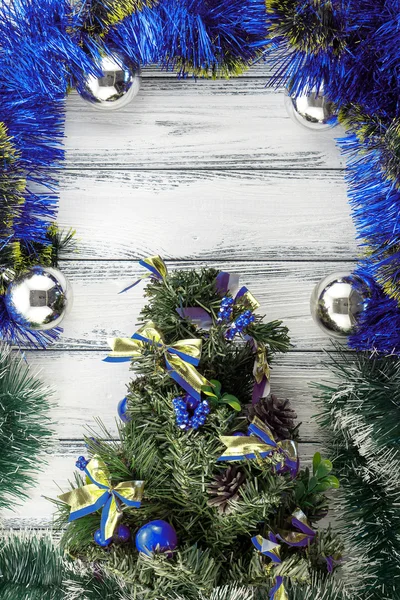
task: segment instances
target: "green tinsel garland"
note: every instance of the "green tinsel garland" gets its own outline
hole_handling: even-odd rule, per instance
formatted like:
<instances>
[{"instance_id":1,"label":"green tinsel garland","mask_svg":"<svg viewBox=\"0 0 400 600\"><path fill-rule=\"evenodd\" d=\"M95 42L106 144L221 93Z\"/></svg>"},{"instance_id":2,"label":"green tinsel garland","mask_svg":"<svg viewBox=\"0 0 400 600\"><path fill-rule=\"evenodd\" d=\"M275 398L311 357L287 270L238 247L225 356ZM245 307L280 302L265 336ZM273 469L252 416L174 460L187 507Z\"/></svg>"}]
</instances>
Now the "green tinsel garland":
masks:
<instances>
[{"instance_id":1,"label":"green tinsel garland","mask_svg":"<svg viewBox=\"0 0 400 600\"><path fill-rule=\"evenodd\" d=\"M351 574L362 597L374 600L398 600L400 596L400 452L399 448L400 430L400 360L394 356L380 357L362 353L354 355L341 352L336 356L332 354L327 366L337 378L338 383L319 385L324 408L319 419L327 434L327 447L332 456L336 456L335 465L341 481L341 490L336 502L339 526L348 545L348 554L358 560L352 564Z\"/></svg>"},{"instance_id":2,"label":"green tinsel garland","mask_svg":"<svg viewBox=\"0 0 400 600\"><path fill-rule=\"evenodd\" d=\"M0 344L0 509L12 506L26 495L27 488L36 482L35 475L43 464L45 458L37 456L49 447L52 433L49 416L51 391L48 386L44 384L32 374L31 370L21 356L14 354L8 346Z\"/></svg>"}]
</instances>

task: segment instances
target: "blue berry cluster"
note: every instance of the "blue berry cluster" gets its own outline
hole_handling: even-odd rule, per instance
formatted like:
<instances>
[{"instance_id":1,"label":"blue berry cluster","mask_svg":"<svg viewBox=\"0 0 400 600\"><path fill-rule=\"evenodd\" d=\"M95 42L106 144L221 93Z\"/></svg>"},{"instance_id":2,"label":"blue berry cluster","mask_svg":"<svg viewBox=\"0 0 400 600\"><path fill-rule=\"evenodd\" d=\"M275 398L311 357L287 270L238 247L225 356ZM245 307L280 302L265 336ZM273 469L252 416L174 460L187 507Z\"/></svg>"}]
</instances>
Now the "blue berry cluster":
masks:
<instances>
[{"instance_id":1,"label":"blue berry cluster","mask_svg":"<svg viewBox=\"0 0 400 600\"><path fill-rule=\"evenodd\" d=\"M78 459L75 464L77 468L78 468L82 471L84 471L86 467L89 462L89 460L86 460L84 456L79 456Z\"/></svg>"},{"instance_id":2,"label":"blue berry cluster","mask_svg":"<svg viewBox=\"0 0 400 600\"><path fill-rule=\"evenodd\" d=\"M234 299L229 297L223 297L223 298L220 305L219 314L217 320L218 323L222 323L224 321L230 321L232 316L233 311Z\"/></svg>"},{"instance_id":3,"label":"blue berry cluster","mask_svg":"<svg viewBox=\"0 0 400 600\"><path fill-rule=\"evenodd\" d=\"M232 341L236 334L241 333L256 319L250 310L247 310L240 314L237 318L232 324L226 334L226 338Z\"/></svg>"},{"instance_id":4,"label":"blue berry cluster","mask_svg":"<svg viewBox=\"0 0 400 600\"><path fill-rule=\"evenodd\" d=\"M175 412L177 426L181 429L185 431L192 429L196 429L205 424L207 416L211 410L207 400L199 401L191 396L187 395L183 397L178 397L173 399L173 404Z\"/></svg>"}]
</instances>

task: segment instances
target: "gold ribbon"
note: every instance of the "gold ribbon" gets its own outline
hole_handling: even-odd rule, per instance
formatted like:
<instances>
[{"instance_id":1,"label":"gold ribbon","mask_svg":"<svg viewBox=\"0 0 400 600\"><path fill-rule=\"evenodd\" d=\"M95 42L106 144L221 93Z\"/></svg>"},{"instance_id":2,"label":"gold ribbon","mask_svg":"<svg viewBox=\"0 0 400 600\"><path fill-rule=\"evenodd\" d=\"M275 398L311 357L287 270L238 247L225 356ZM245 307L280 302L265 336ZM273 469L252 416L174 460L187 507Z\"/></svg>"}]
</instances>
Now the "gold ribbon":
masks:
<instances>
[{"instance_id":1,"label":"gold ribbon","mask_svg":"<svg viewBox=\"0 0 400 600\"><path fill-rule=\"evenodd\" d=\"M246 286L243 286L236 295L235 300L235 304L238 305L246 310L250 310L252 312L256 311L259 308L260 304L251 292L250 292Z\"/></svg>"},{"instance_id":2,"label":"gold ribbon","mask_svg":"<svg viewBox=\"0 0 400 600\"><path fill-rule=\"evenodd\" d=\"M148 257L139 261L139 264L150 271L143 275L137 280L132 284L121 290L120 294L125 292L131 289L137 285L141 281L147 278L152 276L160 280L164 280L168 273L167 268L162 258L157 255L153 255L155 256Z\"/></svg>"},{"instance_id":3,"label":"gold ribbon","mask_svg":"<svg viewBox=\"0 0 400 600\"><path fill-rule=\"evenodd\" d=\"M257 342L256 358L255 361L253 373L256 381L260 385L265 377L267 381L269 381L270 375L270 368L268 363L267 354L267 349L265 345L261 343Z\"/></svg>"},{"instance_id":4,"label":"gold ribbon","mask_svg":"<svg viewBox=\"0 0 400 600\"><path fill-rule=\"evenodd\" d=\"M289 600L289 597L284 585L282 581L277 591L275 593L272 600Z\"/></svg>"},{"instance_id":5,"label":"gold ribbon","mask_svg":"<svg viewBox=\"0 0 400 600\"><path fill-rule=\"evenodd\" d=\"M140 261L139 264L150 270L152 274L158 277L163 279L167 276L168 272L167 267L165 263L162 258L158 255L153 255L155 256L148 257Z\"/></svg>"},{"instance_id":6,"label":"gold ribbon","mask_svg":"<svg viewBox=\"0 0 400 600\"><path fill-rule=\"evenodd\" d=\"M225 451L218 461L229 461L246 459L254 459L259 455L264 458L274 451L282 453L283 465L279 470L289 470L293 478L297 475L298 469L298 455L296 443L292 440L275 441L271 431L258 417L254 417L248 429L248 436L220 436L221 440L226 447Z\"/></svg>"},{"instance_id":7,"label":"gold ribbon","mask_svg":"<svg viewBox=\"0 0 400 600\"><path fill-rule=\"evenodd\" d=\"M187 392L195 397L201 398L201 388L209 383L195 368L200 362L201 355L202 339L190 339L180 340L171 345L166 345L163 340L161 335L157 330L151 321L144 325L130 338L119 338L109 339L108 342L112 351L109 355L109 359L124 359L137 358L143 355L146 344L154 344L163 349L166 363L167 369L171 377L184 388Z\"/></svg>"},{"instance_id":8,"label":"gold ribbon","mask_svg":"<svg viewBox=\"0 0 400 600\"><path fill-rule=\"evenodd\" d=\"M115 486L111 486L110 475L107 467L100 457L95 455L90 461L85 469L86 476L92 482L84 486L75 489L57 497L71 507L69 521L75 520L102 509L101 522L101 532L104 540L111 539L118 521L122 514L119 504L123 503L130 507L139 508L143 494L144 481L133 481L121 482Z\"/></svg>"}]
</instances>

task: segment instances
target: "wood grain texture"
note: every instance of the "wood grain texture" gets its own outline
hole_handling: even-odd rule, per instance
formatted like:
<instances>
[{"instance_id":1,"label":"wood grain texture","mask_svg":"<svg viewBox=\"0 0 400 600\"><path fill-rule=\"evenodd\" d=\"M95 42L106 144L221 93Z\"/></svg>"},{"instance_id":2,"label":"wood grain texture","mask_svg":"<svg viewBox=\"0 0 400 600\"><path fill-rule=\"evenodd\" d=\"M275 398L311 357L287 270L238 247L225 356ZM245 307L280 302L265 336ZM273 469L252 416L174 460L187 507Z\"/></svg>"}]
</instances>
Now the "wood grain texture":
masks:
<instances>
[{"instance_id":1,"label":"wood grain texture","mask_svg":"<svg viewBox=\"0 0 400 600\"><path fill-rule=\"evenodd\" d=\"M278 168L295 169L338 168L344 165L333 139L343 134L338 128L324 132L313 132L299 127L288 118L284 105L283 94L266 88L262 80L235 79L226 81L160 79L143 79L140 92L131 104L117 112L97 111L73 92L67 100L66 138L67 164L69 168L112 168L160 169L173 168L181 170L194 167L205 169L226 168L235 169Z\"/></svg>"},{"instance_id":2,"label":"wood grain texture","mask_svg":"<svg viewBox=\"0 0 400 600\"><path fill-rule=\"evenodd\" d=\"M139 171L129 172L121 170L62 172L59 222L62 226L76 228L79 241L79 258L132 259L159 253L166 258L176 259L271 260L347 259L356 255L355 234L346 195L346 188L342 173L333 171L233 171L225 169L220 171Z\"/></svg>"},{"instance_id":3,"label":"wood grain texture","mask_svg":"<svg viewBox=\"0 0 400 600\"><path fill-rule=\"evenodd\" d=\"M64 332L55 347L59 349L107 349L106 341L108 337L129 336L134 333L144 301L143 296L143 283L125 294L118 294L122 289L139 278L145 271L135 262L129 261L66 261L61 263L61 268L72 284L74 295L74 301L71 312L63 322ZM240 274L242 283L248 286L260 303L259 311L268 321L280 319L289 327L292 343L297 350L320 350L327 344L327 338L314 323L311 317L309 304L311 293L315 284L324 276L335 271L349 271L355 264L351 262L296 262L209 261L168 262L169 269L180 268L188 269L208 266Z\"/></svg>"},{"instance_id":4,"label":"wood grain texture","mask_svg":"<svg viewBox=\"0 0 400 600\"><path fill-rule=\"evenodd\" d=\"M9 510L2 515L5 527L49 527L54 507L43 496L55 497L73 475L76 456L86 452L82 441L86 426L93 426L99 416L115 436L116 404L124 395L130 378L129 364L104 364L107 337L133 334L143 302L142 285L122 296L117 293L144 272L135 261L156 252L167 258L169 269L209 266L240 273L242 283L247 285L259 300L267 320L282 319L290 328L294 351L277 359L272 368L272 391L292 400L302 422L300 452L305 465L323 441L313 416L317 411L309 384L327 377L321 365L322 349L330 345L312 321L308 304L313 285L331 271L352 269L357 252L342 173L343 163L334 139L344 134L340 128L323 133L310 132L295 125L285 113L283 93L265 88L270 72L268 63L259 63L242 77L225 81L177 80L175 75L150 67L143 72L142 87L136 100L120 112L98 112L72 93L67 100L66 131L67 169L60 174L61 187L59 221L62 226L77 228L80 253L59 265L74 286L74 307L64 323L65 333L50 351L27 351L30 367L55 388L55 404L51 414L55 422L55 446L44 458L49 462L26 501L12 514Z\"/></svg>"}]
</instances>

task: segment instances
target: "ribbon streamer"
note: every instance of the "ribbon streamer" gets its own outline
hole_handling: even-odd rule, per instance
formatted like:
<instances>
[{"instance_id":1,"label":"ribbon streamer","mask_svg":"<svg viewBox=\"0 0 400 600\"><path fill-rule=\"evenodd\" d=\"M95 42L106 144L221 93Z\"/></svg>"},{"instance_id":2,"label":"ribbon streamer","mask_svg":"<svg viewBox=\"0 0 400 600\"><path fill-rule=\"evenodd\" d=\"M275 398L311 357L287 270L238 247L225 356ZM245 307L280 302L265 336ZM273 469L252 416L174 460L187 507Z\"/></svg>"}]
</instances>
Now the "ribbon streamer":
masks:
<instances>
[{"instance_id":1,"label":"ribbon streamer","mask_svg":"<svg viewBox=\"0 0 400 600\"><path fill-rule=\"evenodd\" d=\"M146 278L151 277L162 280L166 277L168 273L167 268L163 260L160 256L156 255L154 256L148 257L139 261L140 265L145 268L148 269L149 273L146 273L142 276L136 281L132 284L120 291L119 294L124 293L136 286L139 282Z\"/></svg>"},{"instance_id":2,"label":"ribbon streamer","mask_svg":"<svg viewBox=\"0 0 400 600\"><path fill-rule=\"evenodd\" d=\"M280 556L280 551L281 547L278 540L280 540L292 547L303 547L314 541L316 533L311 527L306 516L301 509L297 508L291 515L291 524L302 532L301 533L293 531L281 531L275 535L271 531L267 539L260 535L252 537L252 542L256 549L262 554L267 557L276 565L283 563ZM288 595L284 585L282 576L275 577L275 585L270 591L270 600L288 600Z\"/></svg>"},{"instance_id":3,"label":"ribbon streamer","mask_svg":"<svg viewBox=\"0 0 400 600\"><path fill-rule=\"evenodd\" d=\"M281 576L277 576L275 580L275 584L273 588L269 591L270 596L270 600L289 600L289 597L285 588L283 581L283 577Z\"/></svg>"},{"instance_id":4,"label":"ribbon streamer","mask_svg":"<svg viewBox=\"0 0 400 600\"><path fill-rule=\"evenodd\" d=\"M270 369L267 357L267 349L265 345L253 340L256 356L253 372L255 379L252 395L252 405L256 404L260 399L267 396L270 391L269 381L270 375Z\"/></svg>"},{"instance_id":5,"label":"ribbon streamer","mask_svg":"<svg viewBox=\"0 0 400 600\"><path fill-rule=\"evenodd\" d=\"M252 537L252 542L256 549L261 553L271 559L274 564L281 564L282 562L280 555L280 546L275 535L271 531L269 534L269 539L266 539L260 535ZM284 585L282 576L277 576L275 579L275 584L269 593L270 600L288 600L288 596Z\"/></svg>"},{"instance_id":6,"label":"ribbon streamer","mask_svg":"<svg viewBox=\"0 0 400 600\"><path fill-rule=\"evenodd\" d=\"M225 452L218 459L218 461L231 461L247 459L254 459L258 456L265 458L275 451L281 453L284 459L284 466L277 466L278 472L290 471L292 478L295 478L299 469L299 463L296 443L292 440L284 440L277 442L274 439L271 431L258 417L254 417L253 421L248 428L248 436L221 436L220 438L226 447Z\"/></svg>"},{"instance_id":7,"label":"ribbon streamer","mask_svg":"<svg viewBox=\"0 0 400 600\"><path fill-rule=\"evenodd\" d=\"M121 514L120 504L123 503L129 507L140 508L144 485L144 481L129 481L120 483L115 486L111 486L109 470L102 459L95 455L84 469L90 483L57 497L71 507L69 521L73 521L102 509L100 525L102 539L107 540L111 538Z\"/></svg>"},{"instance_id":8,"label":"ribbon streamer","mask_svg":"<svg viewBox=\"0 0 400 600\"><path fill-rule=\"evenodd\" d=\"M192 339L180 340L169 346L165 344L160 333L156 329L154 323L149 322L143 326L130 338L115 338L107 341L110 346L112 351L109 356L104 360L107 362L118 362L129 361L142 356L144 350L147 344L152 344L162 348L164 352L166 368L171 378L175 381L188 393L196 399L201 400L201 388L210 383L194 368L200 363L202 339Z\"/></svg>"},{"instance_id":9,"label":"ribbon streamer","mask_svg":"<svg viewBox=\"0 0 400 600\"><path fill-rule=\"evenodd\" d=\"M316 535L316 531L312 529L306 516L300 508L299 508L291 514L291 524L301 532L281 530L276 537L290 546L295 547L305 547L311 542L313 542Z\"/></svg>"},{"instance_id":10,"label":"ribbon streamer","mask_svg":"<svg viewBox=\"0 0 400 600\"><path fill-rule=\"evenodd\" d=\"M252 537L251 541L257 550L264 555L271 559L274 563L279 564L282 562L280 555L280 545L277 540L275 535L270 532L269 539L267 539L260 535Z\"/></svg>"}]
</instances>

